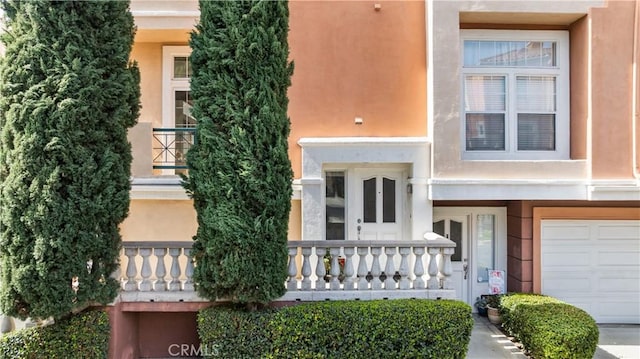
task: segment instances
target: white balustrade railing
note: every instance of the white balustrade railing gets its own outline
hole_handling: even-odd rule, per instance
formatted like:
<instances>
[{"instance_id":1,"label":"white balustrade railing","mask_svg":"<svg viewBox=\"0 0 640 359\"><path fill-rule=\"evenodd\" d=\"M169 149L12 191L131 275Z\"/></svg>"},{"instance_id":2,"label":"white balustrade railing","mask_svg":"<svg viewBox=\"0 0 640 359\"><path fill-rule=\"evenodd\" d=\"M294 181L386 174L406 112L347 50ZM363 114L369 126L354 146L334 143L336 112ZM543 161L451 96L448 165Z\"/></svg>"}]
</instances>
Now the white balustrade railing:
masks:
<instances>
[{"instance_id":1,"label":"white balustrade railing","mask_svg":"<svg viewBox=\"0 0 640 359\"><path fill-rule=\"evenodd\" d=\"M126 261L126 269L124 273L118 275L121 285L121 295L124 300L140 301L169 300L200 300L196 297L192 280L193 270L193 263L190 257L192 242L188 241L176 241L164 242L156 241L134 242L124 241L123 246L123 256L127 258L122 264L123 268ZM150 296L140 296L139 293L155 293Z\"/></svg>"},{"instance_id":2,"label":"white balustrade railing","mask_svg":"<svg viewBox=\"0 0 640 359\"><path fill-rule=\"evenodd\" d=\"M289 255L287 289L286 299L307 300L329 299L333 297L344 298L364 298L411 297L424 296L438 298L455 298L451 280L452 270L451 257L455 249L454 242L436 235L432 239L407 241L288 241Z\"/></svg>"},{"instance_id":3,"label":"white balustrade railing","mask_svg":"<svg viewBox=\"0 0 640 359\"><path fill-rule=\"evenodd\" d=\"M455 294L451 282L452 269L451 256L456 248L454 242L431 233L430 239L410 241L288 241L288 278L286 282L287 293L279 300L316 300L358 298L363 299L409 297L454 298ZM127 301L203 301L195 293L192 278L194 265L190 257L192 241L158 242L123 242L123 264L124 274L116 274L122 285L121 299Z\"/></svg>"}]
</instances>

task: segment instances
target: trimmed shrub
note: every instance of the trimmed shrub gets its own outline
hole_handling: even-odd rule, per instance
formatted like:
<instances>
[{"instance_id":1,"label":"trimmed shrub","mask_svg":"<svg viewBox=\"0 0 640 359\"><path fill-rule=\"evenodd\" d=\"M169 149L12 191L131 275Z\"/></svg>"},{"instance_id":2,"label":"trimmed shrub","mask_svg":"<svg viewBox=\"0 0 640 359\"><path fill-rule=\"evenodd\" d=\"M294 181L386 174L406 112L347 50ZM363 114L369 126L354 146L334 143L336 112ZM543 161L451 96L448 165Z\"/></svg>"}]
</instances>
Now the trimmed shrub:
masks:
<instances>
[{"instance_id":1,"label":"trimmed shrub","mask_svg":"<svg viewBox=\"0 0 640 359\"><path fill-rule=\"evenodd\" d=\"M473 324L470 307L460 301L404 299L381 301L337 301L309 303L262 312L235 311L228 308L213 307L201 312L198 320L201 343L211 346L215 345L217 355L227 358L382 358L388 357L405 358L465 358Z\"/></svg>"},{"instance_id":2,"label":"trimmed shrub","mask_svg":"<svg viewBox=\"0 0 640 359\"><path fill-rule=\"evenodd\" d=\"M272 310L248 311L243 307L226 307L219 306L206 309L198 314L198 332L203 348L210 348L211 355L215 351L216 357L229 358L260 358L271 346L267 328L267 323L274 313Z\"/></svg>"},{"instance_id":3,"label":"trimmed shrub","mask_svg":"<svg viewBox=\"0 0 640 359\"><path fill-rule=\"evenodd\" d=\"M289 53L287 40L289 12L287 1L259 1L255 0L213 1L200 0L200 21L192 35L190 43L193 51L190 57L194 76L191 80L193 115L197 120L196 141L187 154L188 176L184 181L185 188L193 199L198 225L191 254L196 264L193 277L199 296L213 300L223 298L256 306L280 297L287 291L283 285L287 277L287 260L288 221L291 203L293 173L288 155L288 137L290 130L287 93L293 68L288 59Z\"/></svg>"},{"instance_id":4,"label":"trimmed shrub","mask_svg":"<svg viewBox=\"0 0 640 359\"><path fill-rule=\"evenodd\" d=\"M590 358L594 355L598 341L599 332L596 323L588 313L580 309L551 297L529 294L516 294L503 297L501 303L505 330L520 341L533 358L540 359L571 359Z\"/></svg>"},{"instance_id":5,"label":"trimmed shrub","mask_svg":"<svg viewBox=\"0 0 640 359\"><path fill-rule=\"evenodd\" d=\"M57 322L49 326L29 328L10 333L0 337L0 359L28 359L51 358L79 359L90 358L107 358L108 352L110 329L108 315L103 311L89 311Z\"/></svg>"}]
</instances>

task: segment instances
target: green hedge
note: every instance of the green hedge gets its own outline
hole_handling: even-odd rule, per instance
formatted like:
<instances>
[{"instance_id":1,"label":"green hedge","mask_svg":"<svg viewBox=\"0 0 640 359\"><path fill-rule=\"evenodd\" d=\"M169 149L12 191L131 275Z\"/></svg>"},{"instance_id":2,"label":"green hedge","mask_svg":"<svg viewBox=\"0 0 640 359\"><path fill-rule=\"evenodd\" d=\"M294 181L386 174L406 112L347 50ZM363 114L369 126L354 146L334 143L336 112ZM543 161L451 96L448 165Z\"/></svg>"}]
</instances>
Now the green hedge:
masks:
<instances>
[{"instance_id":1,"label":"green hedge","mask_svg":"<svg viewBox=\"0 0 640 359\"><path fill-rule=\"evenodd\" d=\"M107 358L108 352L110 329L108 315L103 311L88 311L45 327L33 327L6 334L0 338L0 359L29 359L52 358L76 359L93 358Z\"/></svg>"},{"instance_id":2,"label":"green hedge","mask_svg":"<svg viewBox=\"0 0 640 359\"><path fill-rule=\"evenodd\" d=\"M473 324L470 307L461 301L404 299L378 301L336 301L309 303L267 311L251 313L227 308L215 307L201 311L198 319L200 339L204 346L215 349L216 357L229 358L396 358L465 358Z\"/></svg>"},{"instance_id":3,"label":"green hedge","mask_svg":"<svg viewBox=\"0 0 640 359\"><path fill-rule=\"evenodd\" d=\"M501 297L501 310L503 318L503 326L507 332L521 342L532 358L541 359L575 359L592 358L597 347L599 332L596 323L588 313L580 309L551 297L532 294L513 294Z\"/></svg>"}]
</instances>

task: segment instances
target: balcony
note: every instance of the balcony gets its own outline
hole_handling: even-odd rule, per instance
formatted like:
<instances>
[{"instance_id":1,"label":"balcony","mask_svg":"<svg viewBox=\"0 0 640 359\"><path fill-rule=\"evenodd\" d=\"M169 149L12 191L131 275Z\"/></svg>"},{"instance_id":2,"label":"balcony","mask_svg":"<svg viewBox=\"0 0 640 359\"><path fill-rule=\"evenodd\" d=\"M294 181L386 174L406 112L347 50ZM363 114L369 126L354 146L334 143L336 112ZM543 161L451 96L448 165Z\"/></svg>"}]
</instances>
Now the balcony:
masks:
<instances>
[{"instance_id":1,"label":"balcony","mask_svg":"<svg viewBox=\"0 0 640 359\"><path fill-rule=\"evenodd\" d=\"M153 170L167 170L171 171L187 169L186 160L186 155L188 151L195 143L195 128L153 128L152 133L152 144Z\"/></svg>"},{"instance_id":2,"label":"balcony","mask_svg":"<svg viewBox=\"0 0 640 359\"><path fill-rule=\"evenodd\" d=\"M451 256L455 249L455 243L443 238L432 240L402 241L288 241L288 278L286 282L287 293L277 301L310 301L342 299L424 298L456 298L450 279L452 273ZM122 284L120 300L126 302L206 301L195 293L192 279L193 265L190 259L191 242L123 242L123 256L127 259L122 262L123 272L115 274Z\"/></svg>"},{"instance_id":3,"label":"balcony","mask_svg":"<svg viewBox=\"0 0 640 359\"><path fill-rule=\"evenodd\" d=\"M357 299L363 300L407 298L453 299L457 297L451 282L452 267L451 257L455 249L455 243L438 235L435 239L408 241L324 241L288 241L288 278L284 284L288 292L276 301L311 301ZM192 241L165 241L131 242L123 242L121 268L113 274L122 287L116 301L128 303L171 302L196 303L209 301L197 295L192 278L194 267L190 257ZM12 318L0 315L2 334L13 330L14 326Z\"/></svg>"}]
</instances>

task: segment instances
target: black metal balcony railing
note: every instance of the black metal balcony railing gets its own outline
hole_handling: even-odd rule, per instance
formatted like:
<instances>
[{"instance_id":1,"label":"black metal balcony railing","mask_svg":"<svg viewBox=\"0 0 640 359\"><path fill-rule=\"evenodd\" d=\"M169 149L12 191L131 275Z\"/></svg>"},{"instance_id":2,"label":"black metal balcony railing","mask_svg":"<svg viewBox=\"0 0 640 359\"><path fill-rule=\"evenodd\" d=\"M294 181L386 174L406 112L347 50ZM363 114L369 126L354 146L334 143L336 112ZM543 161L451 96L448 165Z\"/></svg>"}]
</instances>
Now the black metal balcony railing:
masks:
<instances>
[{"instance_id":1,"label":"black metal balcony railing","mask_svg":"<svg viewBox=\"0 0 640 359\"><path fill-rule=\"evenodd\" d=\"M195 128L153 128L153 141L152 145L153 155L153 169L187 169L186 160L186 155L188 151L195 143Z\"/></svg>"}]
</instances>

